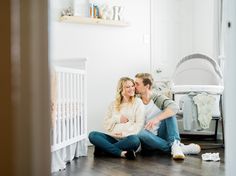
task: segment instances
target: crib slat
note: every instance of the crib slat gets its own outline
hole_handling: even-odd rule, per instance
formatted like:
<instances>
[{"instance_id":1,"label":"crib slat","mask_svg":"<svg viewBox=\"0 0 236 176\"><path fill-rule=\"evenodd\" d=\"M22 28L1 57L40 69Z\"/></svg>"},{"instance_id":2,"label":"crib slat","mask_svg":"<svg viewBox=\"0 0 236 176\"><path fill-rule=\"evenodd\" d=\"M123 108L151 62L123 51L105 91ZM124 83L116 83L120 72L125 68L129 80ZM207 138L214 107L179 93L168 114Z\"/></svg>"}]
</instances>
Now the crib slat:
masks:
<instances>
[{"instance_id":1,"label":"crib slat","mask_svg":"<svg viewBox=\"0 0 236 176\"><path fill-rule=\"evenodd\" d=\"M83 75L83 106L84 104L83 109L83 121L84 119L83 123L83 127L84 133L82 134L86 134L87 130L86 125L87 127L86 121L87 121L86 117L87 115L85 110L86 108L86 100L87 102L85 94L86 92L86 88L85 81L86 83L85 75Z\"/></svg>"},{"instance_id":2,"label":"crib slat","mask_svg":"<svg viewBox=\"0 0 236 176\"><path fill-rule=\"evenodd\" d=\"M81 123L80 130L80 135L84 134L83 133L83 118L82 120L83 114L83 106L82 108L83 104L82 87L82 75L80 75L80 88L79 92L80 96L80 125Z\"/></svg>"},{"instance_id":3,"label":"crib slat","mask_svg":"<svg viewBox=\"0 0 236 176\"><path fill-rule=\"evenodd\" d=\"M66 109L65 104L65 85L66 87L65 82L65 73L63 72L61 79L62 79L61 88L61 95L62 99L61 104L62 108L61 106L62 116L62 131L61 129L62 133L62 140L64 143L65 139L65 133L66 129L65 124L65 118L66 116L65 107Z\"/></svg>"},{"instance_id":4,"label":"crib slat","mask_svg":"<svg viewBox=\"0 0 236 176\"><path fill-rule=\"evenodd\" d=\"M68 86L68 100L67 98L68 104L68 113L69 125L68 123L69 127L69 130L68 139L71 139L71 129L72 131L71 126L71 119L72 121L71 116L71 75L72 74L68 73L68 83L69 81Z\"/></svg>"},{"instance_id":5,"label":"crib slat","mask_svg":"<svg viewBox=\"0 0 236 176\"><path fill-rule=\"evenodd\" d=\"M57 134L58 136L57 143L60 143L61 141L61 115L57 117ZM58 84L59 92L58 90L59 98L59 102L60 100L60 89L61 83L59 80Z\"/></svg>"},{"instance_id":6,"label":"crib slat","mask_svg":"<svg viewBox=\"0 0 236 176\"><path fill-rule=\"evenodd\" d=\"M85 98L84 94L85 90L84 84L85 78L83 74L82 78L82 82L81 87L82 85L82 90L81 95L82 93L82 98L83 104L82 102L83 108L82 106L83 111L82 116L82 123L83 125L82 130L83 130L82 134L83 134L87 133L85 131L85 124L84 126L85 122L85 118L84 120L85 116L85 109L84 111L85 105Z\"/></svg>"},{"instance_id":7,"label":"crib slat","mask_svg":"<svg viewBox=\"0 0 236 176\"><path fill-rule=\"evenodd\" d=\"M77 128L76 127L76 111L75 110L76 106L75 108L76 96L76 76L77 75L73 74L73 120L74 118L73 125L74 126L73 129L74 129L73 133L73 137L76 137L77 134L76 133Z\"/></svg>"},{"instance_id":8,"label":"crib slat","mask_svg":"<svg viewBox=\"0 0 236 176\"><path fill-rule=\"evenodd\" d=\"M77 101L76 99L77 107L77 128L78 126L77 132L78 137L80 134L80 101L79 103L80 97L80 75L77 75Z\"/></svg>"},{"instance_id":9,"label":"crib slat","mask_svg":"<svg viewBox=\"0 0 236 176\"><path fill-rule=\"evenodd\" d=\"M65 89L66 99L65 97L66 101L66 117L65 115L66 121L66 141L69 140L69 117L68 119L69 115L69 111L68 96L69 96L68 92L69 88L69 77L67 73L66 76L66 91Z\"/></svg>"}]
</instances>

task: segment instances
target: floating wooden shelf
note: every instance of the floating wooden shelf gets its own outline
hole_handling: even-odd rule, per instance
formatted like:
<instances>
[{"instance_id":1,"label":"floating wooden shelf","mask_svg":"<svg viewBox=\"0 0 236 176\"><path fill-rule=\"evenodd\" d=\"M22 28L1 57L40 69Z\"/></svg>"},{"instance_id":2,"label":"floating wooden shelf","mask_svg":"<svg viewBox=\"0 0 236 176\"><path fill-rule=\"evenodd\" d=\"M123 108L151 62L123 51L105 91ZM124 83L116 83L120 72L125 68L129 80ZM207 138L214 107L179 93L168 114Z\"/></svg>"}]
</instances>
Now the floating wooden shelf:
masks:
<instances>
[{"instance_id":1,"label":"floating wooden shelf","mask_svg":"<svg viewBox=\"0 0 236 176\"><path fill-rule=\"evenodd\" d=\"M103 25L120 26L128 26L129 24L127 22L114 20L107 20L95 18L84 17L76 16L62 16L60 19L61 22L75 23L88 24Z\"/></svg>"}]
</instances>

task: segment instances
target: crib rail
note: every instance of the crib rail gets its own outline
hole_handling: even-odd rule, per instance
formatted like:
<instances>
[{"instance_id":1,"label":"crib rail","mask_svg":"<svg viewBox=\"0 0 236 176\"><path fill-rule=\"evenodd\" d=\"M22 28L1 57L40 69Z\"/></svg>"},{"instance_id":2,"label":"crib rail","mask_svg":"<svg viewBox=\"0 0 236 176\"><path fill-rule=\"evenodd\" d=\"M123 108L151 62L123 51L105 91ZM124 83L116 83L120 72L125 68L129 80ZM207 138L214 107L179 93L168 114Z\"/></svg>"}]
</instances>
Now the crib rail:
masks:
<instances>
[{"instance_id":1,"label":"crib rail","mask_svg":"<svg viewBox=\"0 0 236 176\"><path fill-rule=\"evenodd\" d=\"M86 74L85 70L81 70L72 68L60 67L55 67L57 94L56 107L56 117L54 127L52 128L51 143L51 150L52 152L60 149L86 138L87 134L86 130L87 125L86 102Z\"/></svg>"}]
</instances>

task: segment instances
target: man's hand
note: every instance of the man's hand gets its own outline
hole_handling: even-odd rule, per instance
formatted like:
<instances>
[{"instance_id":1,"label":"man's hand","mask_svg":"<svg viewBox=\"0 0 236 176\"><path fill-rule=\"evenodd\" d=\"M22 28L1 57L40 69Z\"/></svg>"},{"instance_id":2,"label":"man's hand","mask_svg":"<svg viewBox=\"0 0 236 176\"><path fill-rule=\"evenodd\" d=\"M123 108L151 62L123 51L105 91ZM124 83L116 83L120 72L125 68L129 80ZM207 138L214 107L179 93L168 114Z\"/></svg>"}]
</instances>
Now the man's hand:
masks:
<instances>
[{"instance_id":1,"label":"man's hand","mask_svg":"<svg viewBox=\"0 0 236 176\"><path fill-rule=\"evenodd\" d=\"M120 119L120 123L127 123L129 120L126 116L122 115L121 115Z\"/></svg>"},{"instance_id":2,"label":"man's hand","mask_svg":"<svg viewBox=\"0 0 236 176\"><path fill-rule=\"evenodd\" d=\"M160 121L157 117L153 119L152 119L149 121L147 123L144 128L148 130L152 130L156 124L158 124Z\"/></svg>"}]
</instances>

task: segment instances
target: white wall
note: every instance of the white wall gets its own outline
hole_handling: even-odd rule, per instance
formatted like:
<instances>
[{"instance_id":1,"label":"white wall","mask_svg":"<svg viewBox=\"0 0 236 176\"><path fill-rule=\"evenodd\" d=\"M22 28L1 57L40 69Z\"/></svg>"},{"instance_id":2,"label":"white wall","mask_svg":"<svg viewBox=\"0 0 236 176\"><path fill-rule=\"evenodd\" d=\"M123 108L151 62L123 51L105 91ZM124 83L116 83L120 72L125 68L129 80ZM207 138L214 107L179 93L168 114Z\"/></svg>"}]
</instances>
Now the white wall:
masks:
<instances>
[{"instance_id":1,"label":"white wall","mask_svg":"<svg viewBox=\"0 0 236 176\"><path fill-rule=\"evenodd\" d=\"M150 67L150 41L144 41L144 37L148 38L150 35L150 3L146 0L129 0L121 1L125 8L125 19L131 24L127 27L103 26L99 25L75 24L63 23L58 22L58 15L61 9L71 3L65 0L51 0L50 53L51 59L60 59L82 57L88 58L88 131L97 130L101 131L104 115L109 103L113 100L118 79L122 76L128 76L133 77L138 72L149 71Z\"/></svg>"},{"instance_id":2,"label":"white wall","mask_svg":"<svg viewBox=\"0 0 236 176\"><path fill-rule=\"evenodd\" d=\"M225 54L226 58L225 69L225 143L226 147L225 149L226 153L225 158L226 156L226 176L234 176L236 172L235 162L236 154L235 145L236 147L236 137L235 128L236 120L235 116L236 112L235 103L236 96L235 92L236 88L236 82L235 78L236 72L236 52L235 48L236 44L236 1L234 0L228 0L224 1L224 23L223 23L225 31ZM231 28L227 27L228 26L228 22L232 23L231 24Z\"/></svg>"},{"instance_id":3,"label":"white wall","mask_svg":"<svg viewBox=\"0 0 236 176\"><path fill-rule=\"evenodd\" d=\"M51 0L51 7L50 50L50 59L60 59L82 57L88 57L88 130L102 130L102 121L107 107L110 101L114 98L116 85L118 78L125 75L132 76L137 72L148 71L152 70L156 79L169 79L178 60L188 54L195 52L205 53L210 56L215 56L216 46L214 37L216 32L214 28L215 0L129 0L111 1L114 3L119 3L125 6L125 20L131 23L129 27L119 27L79 24L61 23L57 21L61 10L71 4L73 1L63 0ZM158 78L155 72L156 68L161 68L163 72ZM152 36L151 46L149 41L150 31ZM107 0L99 0L99 2L111 2Z\"/></svg>"},{"instance_id":4,"label":"white wall","mask_svg":"<svg viewBox=\"0 0 236 176\"><path fill-rule=\"evenodd\" d=\"M216 45L214 37L217 30L215 27L215 5L216 1L214 0L152 0L153 5L152 12L152 54L152 70L157 79L168 79L172 76L173 70L178 61L186 55L198 52L201 53L206 54L211 57L216 57L215 50ZM162 73L158 75L155 73L156 69L161 69Z\"/></svg>"}]
</instances>

